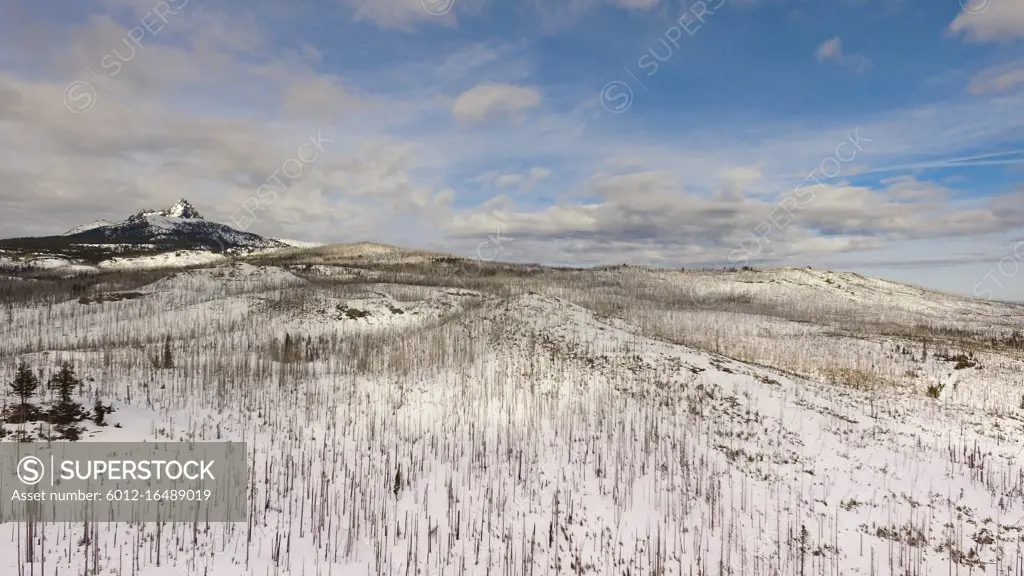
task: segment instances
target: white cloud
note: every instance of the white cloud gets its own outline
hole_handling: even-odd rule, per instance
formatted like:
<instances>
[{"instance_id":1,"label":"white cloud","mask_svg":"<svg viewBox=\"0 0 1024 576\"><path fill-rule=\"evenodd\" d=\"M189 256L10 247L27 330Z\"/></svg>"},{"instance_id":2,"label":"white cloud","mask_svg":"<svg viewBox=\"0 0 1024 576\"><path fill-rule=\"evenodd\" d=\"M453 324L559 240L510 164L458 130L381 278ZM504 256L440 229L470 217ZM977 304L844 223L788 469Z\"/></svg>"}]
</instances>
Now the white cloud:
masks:
<instances>
[{"instance_id":1,"label":"white cloud","mask_svg":"<svg viewBox=\"0 0 1024 576\"><path fill-rule=\"evenodd\" d=\"M477 183L492 186L501 190L515 189L521 192L526 192L531 190L539 183L549 178L554 173L551 169L544 167L531 167L527 173L510 172L502 173L493 172L482 174L471 180Z\"/></svg>"},{"instance_id":2,"label":"white cloud","mask_svg":"<svg viewBox=\"0 0 1024 576\"><path fill-rule=\"evenodd\" d=\"M842 47L840 37L836 36L826 41L819 45L816 51L816 58L820 61L832 59L842 59Z\"/></svg>"},{"instance_id":3,"label":"white cloud","mask_svg":"<svg viewBox=\"0 0 1024 576\"><path fill-rule=\"evenodd\" d=\"M669 174L653 171L622 174L597 174L590 180L589 191L602 200L588 205L559 205L533 210L518 210L506 205L456 215L449 232L469 236L485 234L499 226L532 252L556 251L568 262L627 261L632 253L655 250L667 260L686 262L716 260L726 263L733 251L745 246L753 259L768 263L789 257L877 249L893 241L921 238L968 237L978 234L1005 232L1016 228L1021 208L1006 214L1008 200L964 205L953 202L951 190L906 178L895 179L882 190L846 185L820 187L783 218L776 202L750 199L711 198L684 190ZM757 240L754 230L772 214L785 224L775 228L756 254L748 247Z\"/></svg>"},{"instance_id":4,"label":"white cloud","mask_svg":"<svg viewBox=\"0 0 1024 576\"><path fill-rule=\"evenodd\" d=\"M328 76L311 76L304 78L293 79L283 90L283 106L286 113L291 116L312 118L325 122L332 122L342 120L352 111L360 106L360 99L342 87L339 79Z\"/></svg>"},{"instance_id":5,"label":"white cloud","mask_svg":"<svg viewBox=\"0 0 1024 576\"><path fill-rule=\"evenodd\" d=\"M460 94L456 99L452 107L452 115L461 122L479 122L488 120L497 116L520 113L540 105L541 95L535 88L506 84L481 84Z\"/></svg>"},{"instance_id":6,"label":"white cloud","mask_svg":"<svg viewBox=\"0 0 1024 576\"><path fill-rule=\"evenodd\" d=\"M753 186L763 179L763 175L760 168L752 166L741 166L739 167L731 167L720 172L720 177L723 183L721 191L723 196L736 198L742 195L751 193Z\"/></svg>"},{"instance_id":7,"label":"white cloud","mask_svg":"<svg viewBox=\"0 0 1024 576\"><path fill-rule=\"evenodd\" d=\"M985 69L975 75L971 80L967 90L973 94L983 94L991 92L1004 92L1024 85L1024 62L1012 62Z\"/></svg>"},{"instance_id":8,"label":"white cloud","mask_svg":"<svg viewBox=\"0 0 1024 576\"><path fill-rule=\"evenodd\" d=\"M613 4L622 8L633 10L639 9L640 10L648 10L659 4L662 0L611 0Z\"/></svg>"},{"instance_id":9,"label":"white cloud","mask_svg":"<svg viewBox=\"0 0 1024 576\"><path fill-rule=\"evenodd\" d=\"M527 7L528 17L537 21L540 33L553 34L570 27L575 24L584 16L596 9L602 4L604 0L522 0L522 5Z\"/></svg>"},{"instance_id":10,"label":"white cloud","mask_svg":"<svg viewBox=\"0 0 1024 576\"><path fill-rule=\"evenodd\" d=\"M494 185L501 189L517 186L523 183L525 177L521 174L501 174L494 179Z\"/></svg>"},{"instance_id":11,"label":"white cloud","mask_svg":"<svg viewBox=\"0 0 1024 576\"><path fill-rule=\"evenodd\" d=\"M837 36L824 42L818 46L815 52L815 57L819 62L832 61L848 68L858 73L867 71L873 66L873 62L864 56L859 54L844 54L841 38Z\"/></svg>"},{"instance_id":12,"label":"white cloud","mask_svg":"<svg viewBox=\"0 0 1024 576\"><path fill-rule=\"evenodd\" d=\"M540 181L549 178L553 173L551 169L544 167L534 167L530 169L529 175L531 180L539 182Z\"/></svg>"},{"instance_id":13,"label":"white cloud","mask_svg":"<svg viewBox=\"0 0 1024 576\"><path fill-rule=\"evenodd\" d=\"M949 32L954 35L962 35L967 42L985 42L1004 41L1024 37L1024 3L1019 0L970 0L949 26Z\"/></svg>"},{"instance_id":14,"label":"white cloud","mask_svg":"<svg viewBox=\"0 0 1024 576\"><path fill-rule=\"evenodd\" d=\"M432 11L428 11L423 0L341 0L341 2L353 10L355 20L372 23L382 28L405 30L410 30L413 24L424 22L451 24L454 14L450 11L454 6L453 0L432 0L438 7Z\"/></svg>"}]
</instances>

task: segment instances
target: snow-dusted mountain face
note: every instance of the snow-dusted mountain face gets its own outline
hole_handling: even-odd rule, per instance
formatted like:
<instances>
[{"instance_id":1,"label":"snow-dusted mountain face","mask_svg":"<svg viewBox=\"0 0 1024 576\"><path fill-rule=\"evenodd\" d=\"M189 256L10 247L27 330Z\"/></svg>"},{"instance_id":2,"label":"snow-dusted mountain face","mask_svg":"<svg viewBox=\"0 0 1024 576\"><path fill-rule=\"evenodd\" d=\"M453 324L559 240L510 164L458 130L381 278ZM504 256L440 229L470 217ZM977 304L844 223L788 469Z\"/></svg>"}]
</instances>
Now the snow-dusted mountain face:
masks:
<instances>
[{"instance_id":1,"label":"snow-dusted mountain face","mask_svg":"<svg viewBox=\"0 0 1024 576\"><path fill-rule=\"evenodd\" d=\"M209 255L244 252L285 247L289 245L280 241L237 230L227 225L206 220L189 201L182 199L169 208L162 210L142 210L119 222L98 221L77 227L59 236L8 239L0 241L0 250L11 256L31 256L36 260L65 261L70 265L94 265L106 262L120 262L133 257L154 257L172 252L178 254L183 263L212 260Z\"/></svg>"},{"instance_id":2,"label":"snow-dusted mountain face","mask_svg":"<svg viewBox=\"0 0 1024 576\"><path fill-rule=\"evenodd\" d=\"M102 219L91 223L80 225L64 233L64 236L70 236L90 230L113 225L113 223Z\"/></svg>"},{"instance_id":3,"label":"snow-dusted mountain face","mask_svg":"<svg viewBox=\"0 0 1024 576\"><path fill-rule=\"evenodd\" d=\"M0 284L15 302L0 325L0 381L10 381L17 360L50 372L62 359L72 362L86 382L80 396L113 404L105 425L84 423L83 441L248 441L249 524L116 522L97 529L90 522L12 524L0 544L0 574L128 574L141 576L306 574L363 575L789 576L1024 575L1024 336L1024 307L952 296L853 274L804 269L716 272L629 268L570 270L481 262L375 244L266 251L226 265L161 273L141 271L110 273L82 288L33 282ZM8 424L7 441L15 441L18 426ZM4 386L0 403L17 400Z\"/></svg>"},{"instance_id":4,"label":"snow-dusted mountain face","mask_svg":"<svg viewBox=\"0 0 1024 576\"><path fill-rule=\"evenodd\" d=\"M234 248L259 249L283 247L283 243L254 234L237 230L227 225L205 220L195 208L184 198L168 209L158 211L144 210L130 216L122 222L103 226L97 226L70 236L70 240L83 243L104 244L146 244L171 246L177 249L199 249L213 251L221 251Z\"/></svg>"},{"instance_id":5,"label":"snow-dusted mountain face","mask_svg":"<svg viewBox=\"0 0 1024 576\"><path fill-rule=\"evenodd\" d=\"M160 215L171 218L190 219L204 219L195 208L185 199L181 199L170 208L160 213Z\"/></svg>"}]
</instances>

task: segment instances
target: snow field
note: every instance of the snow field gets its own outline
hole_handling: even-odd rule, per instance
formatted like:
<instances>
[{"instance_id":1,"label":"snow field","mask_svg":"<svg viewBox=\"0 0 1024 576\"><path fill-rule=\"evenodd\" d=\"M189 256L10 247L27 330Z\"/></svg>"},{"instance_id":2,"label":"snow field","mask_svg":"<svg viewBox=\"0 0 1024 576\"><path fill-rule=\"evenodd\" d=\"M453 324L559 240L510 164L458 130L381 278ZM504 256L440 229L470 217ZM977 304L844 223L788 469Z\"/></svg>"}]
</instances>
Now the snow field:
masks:
<instances>
[{"instance_id":1,"label":"snow field","mask_svg":"<svg viewBox=\"0 0 1024 576\"><path fill-rule=\"evenodd\" d=\"M893 335L836 334L833 327L744 311L690 307L658 315L637 295L624 321L594 312L588 298L614 302L617 297L541 279L520 282L517 295L373 283L325 284L302 278L300 271L235 263L225 267L187 271L135 290L141 297L93 303L18 306L0 328L0 353L46 367L68 358L92 381L83 395L98 394L118 406L107 427L92 429L86 440L245 440L253 448L250 522L233 524L58 524L0 526L0 569L6 573L205 574L717 574L784 575L910 574L1024 573L1019 527L1024 516L1019 366L1013 354L978 351L981 371L930 358L921 363L899 350L907 339ZM916 367L925 378L958 380L935 399L921 393L920 385L827 378L830 365L895 376ZM305 356L289 363L273 358L287 332ZM900 308L927 316L942 307L920 293ZM654 296L669 304L692 288L667 279ZM170 336L176 368L160 370L150 362ZM1005 325L971 308L973 326L996 330ZM712 353L673 342L698 338ZM749 357L765 367L726 357Z\"/></svg>"}]
</instances>

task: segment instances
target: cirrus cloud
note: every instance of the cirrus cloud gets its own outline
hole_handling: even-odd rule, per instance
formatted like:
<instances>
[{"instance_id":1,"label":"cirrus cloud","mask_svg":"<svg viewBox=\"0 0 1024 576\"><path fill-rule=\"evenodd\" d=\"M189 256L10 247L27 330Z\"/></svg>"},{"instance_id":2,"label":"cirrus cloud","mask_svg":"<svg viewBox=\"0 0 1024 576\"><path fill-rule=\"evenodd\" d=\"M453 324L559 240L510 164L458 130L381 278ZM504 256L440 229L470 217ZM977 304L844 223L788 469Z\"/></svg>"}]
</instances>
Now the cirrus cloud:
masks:
<instances>
[{"instance_id":1,"label":"cirrus cloud","mask_svg":"<svg viewBox=\"0 0 1024 576\"><path fill-rule=\"evenodd\" d=\"M983 94L991 92L1004 92L1024 85L1024 62L1012 62L987 68L977 73L971 80L967 90L973 94Z\"/></svg>"}]
</instances>

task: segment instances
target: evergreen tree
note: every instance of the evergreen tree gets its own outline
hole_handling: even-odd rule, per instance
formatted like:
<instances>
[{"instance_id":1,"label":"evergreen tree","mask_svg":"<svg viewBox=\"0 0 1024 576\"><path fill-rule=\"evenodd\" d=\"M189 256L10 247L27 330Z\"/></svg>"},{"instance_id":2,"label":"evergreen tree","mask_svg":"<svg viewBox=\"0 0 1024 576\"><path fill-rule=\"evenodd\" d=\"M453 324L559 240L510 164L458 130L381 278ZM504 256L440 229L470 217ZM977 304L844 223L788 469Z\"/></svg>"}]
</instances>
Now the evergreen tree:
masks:
<instances>
[{"instance_id":1,"label":"evergreen tree","mask_svg":"<svg viewBox=\"0 0 1024 576\"><path fill-rule=\"evenodd\" d=\"M39 380L25 362L21 362L18 366L14 380L10 385L13 392L20 399L22 404L28 403L28 399L34 395L39 386Z\"/></svg>"},{"instance_id":2,"label":"evergreen tree","mask_svg":"<svg viewBox=\"0 0 1024 576\"><path fill-rule=\"evenodd\" d=\"M306 345L306 349L305 360L308 362L312 362L316 360L316 356L312 341L311 336L307 336Z\"/></svg>"},{"instance_id":3,"label":"evergreen tree","mask_svg":"<svg viewBox=\"0 0 1024 576\"><path fill-rule=\"evenodd\" d=\"M14 418L8 418L13 422L21 423L31 420L34 416L36 412L36 407L28 401L36 392L39 387L39 380L29 367L26 362L21 362L17 368L14 380L10 384L10 388L20 401L19 405L15 407Z\"/></svg>"},{"instance_id":4,"label":"evergreen tree","mask_svg":"<svg viewBox=\"0 0 1024 576\"><path fill-rule=\"evenodd\" d=\"M98 397L95 399L93 411L94 412L93 421L100 426L106 426L105 417L111 410L110 408L104 405Z\"/></svg>"},{"instance_id":5,"label":"evergreen tree","mask_svg":"<svg viewBox=\"0 0 1024 576\"><path fill-rule=\"evenodd\" d=\"M174 363L173 354L171 348L170 340L169 336L166 336L165 339L162 363L162 368L174 368Z\"/></svg>"},{"instance_id":6,"label":"evergreen tree","mask_svg":"<svg viewBox=\"0 0 1024 576\"><path fill-rule=\"evenodd\" d=\"M51 413L53 423L64 424L72 422L78 414L80 406L72 400L72 395L75 388L81 386L82 382L77 376L70 362L63 362L56 374L49 379L49 387L57 393L57 402Z\"/></svg>"},{"instance_id":7,"label":"evergreen tree","mask_svg":"<svg viewBox=\"0 0 1024 576\"><path fill-rule=\"evenodd\" d=\"M397 467L394 482L393 491L396 498L401 494L402 488L403 478L400 465Z\"/></svg>"},{"instance_id":8,"label":"evergreen tree","mask_svg":"<svg viewBox=\"0 0 1024 576\"><path fill-rule=\"evenodd\" d=\"M289 363L293 361L295 353L294 344L291 337L289 333L287 333L284 342L284 348L282 356L282 362Z\"/></svg>"}]
</instances>

